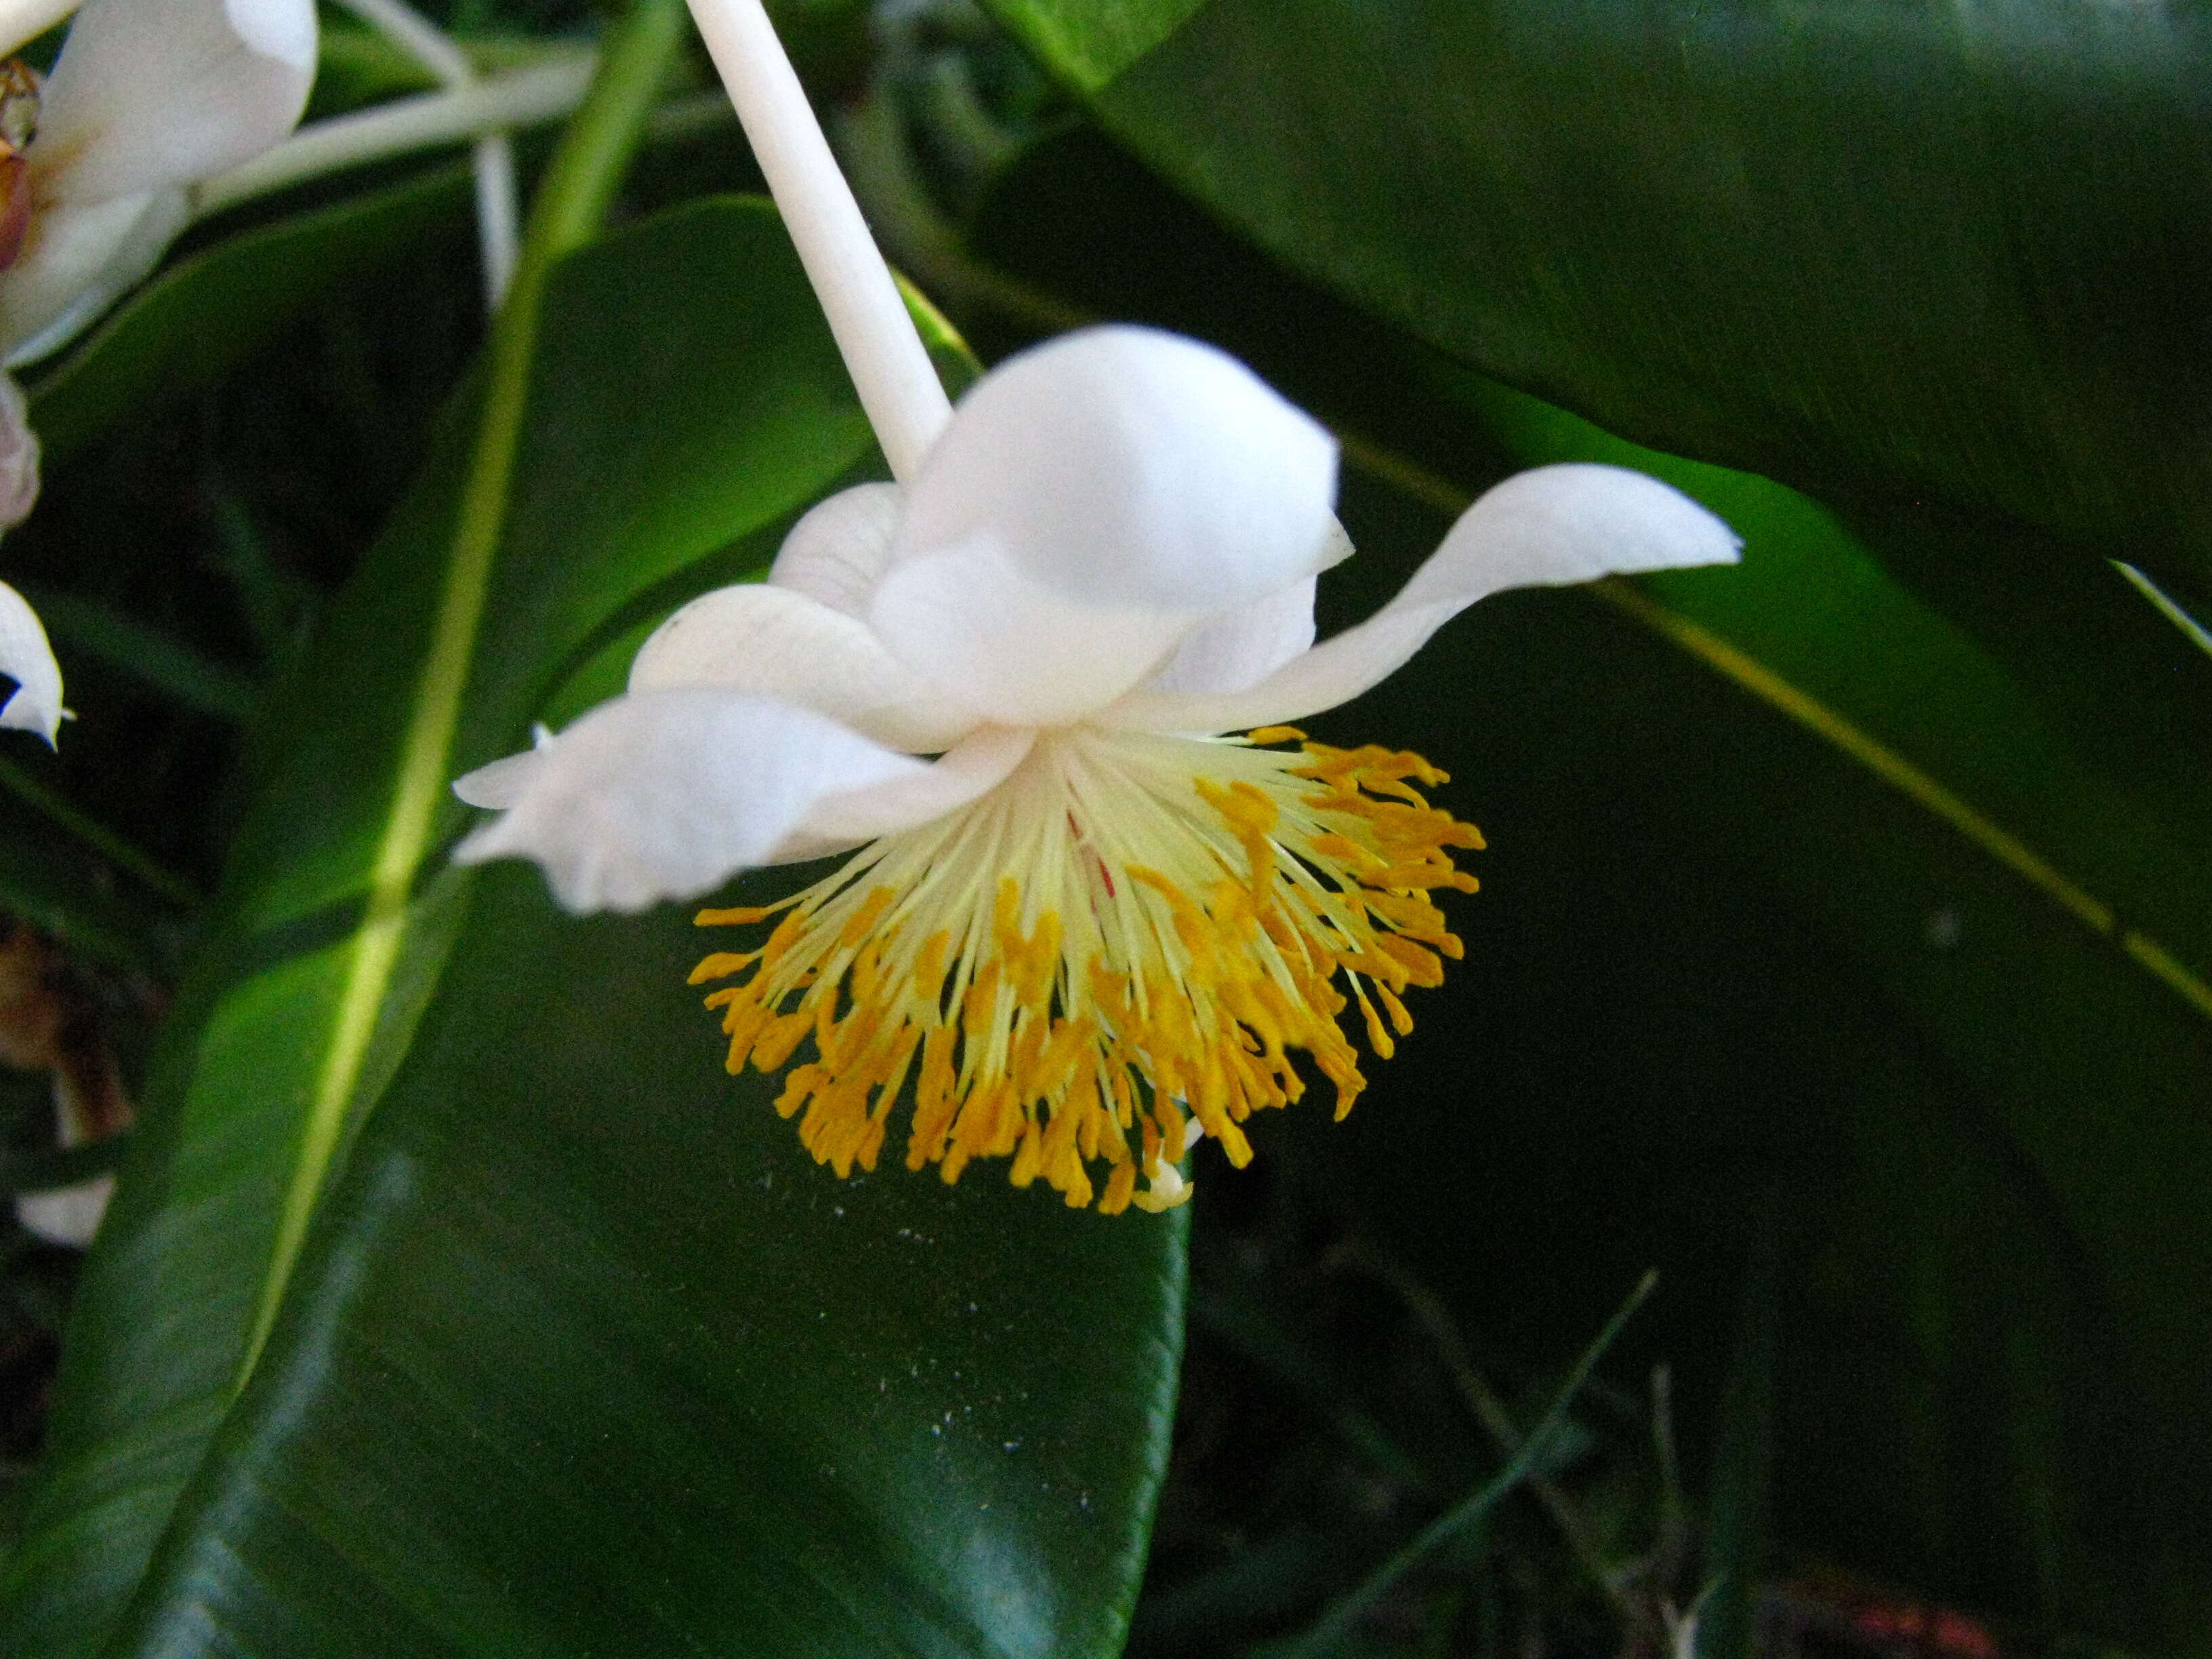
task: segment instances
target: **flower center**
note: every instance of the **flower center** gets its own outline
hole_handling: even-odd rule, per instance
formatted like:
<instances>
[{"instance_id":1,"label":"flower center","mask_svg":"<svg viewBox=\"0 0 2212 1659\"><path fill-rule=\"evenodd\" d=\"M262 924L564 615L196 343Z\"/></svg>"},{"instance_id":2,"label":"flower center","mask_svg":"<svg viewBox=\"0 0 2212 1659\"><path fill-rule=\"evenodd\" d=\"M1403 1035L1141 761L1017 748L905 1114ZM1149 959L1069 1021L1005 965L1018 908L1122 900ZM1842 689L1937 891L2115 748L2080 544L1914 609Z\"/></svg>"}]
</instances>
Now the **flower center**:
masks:
<instances>
[{"instance_id":1,"label":"flower center","mask_svg":"<svg viewBox=\"0 0 2212 1659\"><path fill-rule=\"evenodd\" d=\"M1409 986L1434 986L1462 949L1429 896L1436 888L1476 889L1447 850L1483 845L1476 829L1430 806L1416 788L1446 781L1419 756L1375 747L1269 749L1303 734L1279 726L1226 741L1078 729L1046 734L1012 776L962 811L865 848L830 877L776 904L700 912L701 926L777 924L758 949L706 957L690 982L738 978L705 1000L722 1010L729 1069L779 1070L811 1041L814 1057L793 1069L776 1104L811 1152L841 1176L875 1167L892 1109L912 1081L907 1167L936 1163L948 1184L976 1157L1010 1157L1016 1186L1042 1177L1077 1208L1093 1202L1092 1165L1105 1164L1101 1212L1166 1208L1188 1194L1176 1164L1200 1133L1214 1137L1238 1167L1251 1158L1243 1120L1304 1096L1296 1050L1333 1085L1340 1119L1365 1084L1338 1017L1357 1000L1371 1050L1384 1059L1413 1024L1400 995Z\"/></svg>"}]
</instances>

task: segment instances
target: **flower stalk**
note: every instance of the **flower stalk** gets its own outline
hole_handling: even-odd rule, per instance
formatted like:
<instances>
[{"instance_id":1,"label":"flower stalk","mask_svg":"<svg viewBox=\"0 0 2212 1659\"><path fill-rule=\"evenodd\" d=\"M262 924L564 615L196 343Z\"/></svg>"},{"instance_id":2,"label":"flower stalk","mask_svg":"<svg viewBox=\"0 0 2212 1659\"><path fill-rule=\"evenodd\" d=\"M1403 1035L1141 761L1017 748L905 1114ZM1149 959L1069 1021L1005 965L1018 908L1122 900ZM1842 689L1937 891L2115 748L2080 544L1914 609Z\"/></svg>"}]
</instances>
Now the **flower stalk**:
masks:
<instances>
[{"instance_id":1,"label":"flower stalk","mask_svg":"<svg viewBox=\"0 0 2212 1659\"><path fill-rule=\"evenodd\" d=\"M726 84L896 479L907 483L951 417L951 407L913 321L759 0L691 0L692 15Z\"/></svg>"}]
</instances>

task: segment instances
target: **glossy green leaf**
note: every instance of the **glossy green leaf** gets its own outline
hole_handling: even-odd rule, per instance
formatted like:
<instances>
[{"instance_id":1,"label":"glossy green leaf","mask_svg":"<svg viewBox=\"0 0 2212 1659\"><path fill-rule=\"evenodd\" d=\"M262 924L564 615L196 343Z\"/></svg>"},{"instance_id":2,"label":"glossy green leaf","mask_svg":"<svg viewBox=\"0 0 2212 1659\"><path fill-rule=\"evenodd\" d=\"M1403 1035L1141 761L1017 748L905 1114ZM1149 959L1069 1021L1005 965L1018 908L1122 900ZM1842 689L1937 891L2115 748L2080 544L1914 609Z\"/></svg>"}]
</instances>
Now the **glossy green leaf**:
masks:
<instances>
[{"instance_id":1,"label":"glossy green leaf","mask_svg":"<svg viewBox=\"0 0 2212 1659\"><path fill-rule=\"evenodd\" d=\"M1462 910L1471 959L1342 1133L1285 1123L1315 1182L1462 1289L1471 1323L1558 1346L1563 1274L1599 1287L1572 1307L1593 1327L1623 1275L1664 1261L1657 1354L1675 1362L1695 1413L1718 1410L1723 1360L1737 1338L1747 1215L1779 1202L1784 1238L1773 1474L1778 1547L1845 1561L1927 1592L2143 1642L2185 1630L2212 1538L2198 1425L2212 1410L2198 1356L2212 1339L2212 1263L2200 1217L2212 1142L2200 1105L2212 1067L2212 842L2200 735L2212 665L2110 570L1997 592L2017 526L1957 517L1864 529L1769 481L1648 451L1445 362L1400 331L1322 297L1075 138L1018 167L982 210L975 243L1051 302L1199 330L1235 349L1347 435L1347 519L1362 556L1332 575L1340 623L1372 608L1435 544L1456 504L1514 465L1591 459L1652 470L1709 502L1747 537L1740 569L1680 573L1599 596L1523 596L1486 602L1370 702L1328 717L1335 740L1409 742L1456 774L1451 792L1489 834L1482 893Z\"/></svg>"},{"instance_id":2,"label":"glossy green leaf","mask_svg":"<svg viewBox=\"0 0 2212 1659\"><path fill-rule=\"evenodd\" d=\"M1099 118L1147 161L1278 257L1486 372L1653 445L1757 471L1846 500L1942 496L2078 538L2204 592L2212 587L2212 520L2201 485L2211 343L2197 297L2212 213L2203 98L2212 51L2195 11L2028 0L1993 7L1736 0L1686 9L1657 0L1481 5L1458 0L1209 0L1101 85L1097 70L1174 18L1159 0L989 0L989 9L1089 99Z\"/></svg>"},{"instance_id":3,"label":"glossy green leaf","mask_svg":"<svg viewBox=\"0 0 2212 1659\"><path fill-rule=\"evenodd\" d=\"M261 227L181 260L130 301L32 387L31 416L50 465L66 458L117 422L183 398L251 356L343 286L418 253L427 241L465 224L471 198L467 169L452 167Z\"/></svg>"},{"instance_id":4,"label":"glossy green leaf","mask_svg":"<svg viewBox=\"0 0 2212 1659\"><path fill-rule=\"evenodd\" d=\"M436 563L452 544L465 448L453 437L349 590L285 695L281 751L234 855L223 940L182 1012L74 1327L52 1459L10 1573L9 1643L51 1653L191 1650L211 1618L250 1651L470 1652L521 1638L536 1653L719 1640L729 1652L1110 1653L1119 1645L1162 1462L1180 1329L1180 1225L1115 1226L980 1181L957 1192L901 1175L841 1188L811 1164L761 1090L723 1077L714 1024L682 981L695 945L679 913L586 926L556 915L532 872L502 871L472 902L468 878L433 870L391 924L390 978L364 1002L362 963L380 937L374 896L437 618ZM866 428L780 225L763 204L720 202L675 211L569 259L555 278L449 772L525 743L529 724L610 690L636 632L698 587L759 566L797 510L873 459ZM343 1187L315 1206L315 1243L289 1268L283 1252L335 1077L347 1062ZM302 1525L301 1493L335 1495L329 1460L386 1485ZM580 1572L575 1540L612 1536L626 1544ZM433 833L449 840L469 815L447 801ZM568 1437L588 1455L540 1457Z\"/></svg>"},{"instance_id":5,"label":"glossy green leaf","mask_svg":"<svg viewBox=\"0 0 2212 1659\"><path fill-rule=\"evenodd\" d=\"M240 1375L313 1108L333 1084L333 1045L373 1035L347 1095L372 1100L397 1064L460 919L465 884L434 871L399 922L395 977L381 997L344 1024L372 877L394 805L394 775L437 613L436 572L451 538L467 428L459 422L276 703L284 711L274 762L234 853L221 932L185 990L149 1087L144 1126L74 1321L50 1457L9 1583L9 1647L84 1651L118 1607ZM454 773L526 742L530 716L597 637L676 589L765 557L781 526L867 453L866 431L775 220L758 204L720 203L680 211L570 261L555 281L525 429L508 533L495 569L450 769ZM466 814L451 801L438 807L437 837L457 834Z\"/></svg>"},{"instance_id":6,"label":"glossy green leaf","mask_svg":"<svg viewBox=\"0 0 2212 1659\"><path fill-rule=\"evenodd\" d=\"M227 1423L112 1654L204 1652L210 1627L230 1654L578 1655L1109 1656L1119 1652L1164 1457L1180 1345L1183 1218L1072 1213L1041 1188L1022 1192L979 1170L954 1189L897 1166L838 1183L771 1109L779 1079L723 1075L716 1022L683 981L698 939L680 910L580 923L554 908L535 870L507 866L484 880L409 1059L367 1127L254 1382Z\"/></svg>"}]
</instances>

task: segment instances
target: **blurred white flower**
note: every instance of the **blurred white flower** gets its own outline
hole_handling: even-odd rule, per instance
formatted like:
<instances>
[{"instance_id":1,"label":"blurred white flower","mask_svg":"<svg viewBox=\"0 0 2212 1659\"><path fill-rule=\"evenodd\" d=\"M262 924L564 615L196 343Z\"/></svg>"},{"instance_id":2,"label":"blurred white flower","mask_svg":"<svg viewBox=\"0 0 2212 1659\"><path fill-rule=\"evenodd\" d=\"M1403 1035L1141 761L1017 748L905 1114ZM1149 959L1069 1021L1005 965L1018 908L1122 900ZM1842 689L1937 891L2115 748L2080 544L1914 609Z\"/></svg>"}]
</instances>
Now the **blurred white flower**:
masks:
<instances>
[{"instance_id":1,"label":"blurred white flower","mask_svg":"<svg viewBox=\"0 0 2212 1659\"><path fill-rule=\"evenodd\" d=\"M1289 1051L1306 1049L1346 1109L1363 1081L1336 1017L1356 999L1378 1054L1411 1026L1398 993L1436 982L1459 947L1427 894L1474 886L1449 855L1480 839L1418 793L1443 778L1414 754L1309 744L1278 724L1340 705L1395 671L1460 609L1498 589L1734 560L1736 539L1703 508L1644 475L1593 465L1550 467L1507 480L1470 507L1397 597L1366 623L1314 645L1315 574L1352 550L1334 515L1337 446L1322 428L1218 349L1171 334L1120 326L1070 335L1002 364L969 392L908 485L865 484L822 503L792 531L766 582L714 591L675 613L638 653L628 691L546 744L462 778L462 799L503 812L462 843L459 859L533 858L572 910L626 910L713 890L738 870L862 848L835 874L779 904L702 915L707 923L778 923L760 950L708 957L694 982L746 975L708 1000L724 1008L731 1067L780 1068L808 1038L817 1048L778 1103L823 1162L872 1168L891 1107L912 1079L911 1168L936 1161L948 1181L974 1156L1012 1156L1018 1184L1042 1175L1073 1205L1092 1201L1090 1161L1108 1165L1102 1208L1164 1207L1188 1191L1173 1162L1200 1131L1245 1161L1244 1116L1303 1093Z\"/></svg>"},{"instance_id":2,"label":"blurred white flower","mask_svg":"<svg viewBox=\"0 0 2212 1659\"><path fill-rule=\"evenodd\" d=\"M149 271L191 216L190 187L271 146L297 123L313 77L318 33L312 0L85 0L45 86L17 61L0 68L0 358L11 368L57 350ZM40 732L51 744L64 715L60 673L36 617L15 591L0 585L0 670L19 684L0 716L0 725ZM21 521L38 496L39 450L18 386L0 373L0 529ZM0 52L13 52L69 9L47 0L0 3Z\"/></svg>"}]
</instances>

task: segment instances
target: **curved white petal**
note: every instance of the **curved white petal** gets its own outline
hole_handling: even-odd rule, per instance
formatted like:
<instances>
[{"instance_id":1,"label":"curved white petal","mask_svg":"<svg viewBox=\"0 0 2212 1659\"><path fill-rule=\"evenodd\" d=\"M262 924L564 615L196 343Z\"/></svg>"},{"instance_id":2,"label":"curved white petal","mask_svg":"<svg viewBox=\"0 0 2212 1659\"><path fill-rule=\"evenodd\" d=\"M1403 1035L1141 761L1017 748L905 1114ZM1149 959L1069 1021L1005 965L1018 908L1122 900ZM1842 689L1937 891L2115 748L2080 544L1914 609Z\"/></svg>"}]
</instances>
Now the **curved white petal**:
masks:
<instances>
[{"instance_id":1,"label":"curved white petal","mask_svg":"<svg viewBox=\"0 0 2212 1659\"><path fill-rule=\"evenodd\" d=\"M475 863L511 855L539 862L559 902L574 912L640 910L661 899L693 897L714 889L742 868L761 864L825 796L923 774L927 763L889 750L811 711L755 696L705 690L668 690L619 697L587 713L538 755L520 794L501 817L473 831L454 852L457 862Z\"/></svg>"},{"instance_id":2,"label":"curved white petal","mask_svg":"<svg viewBox=\"0 0 2212 1659\"><path fill-rule=\"evenodd\" d=\"M316 66L316 27L313 0L84 0L44 91L38 131L28 155L42 200L98 201L205 179L251 158L289 132L300 118Z\"/></svg>"},{"instance_id":3,"label":"curved white petal","mask_svg":"<svg viewBox=\"0 0 2212 1659\"><path fill-rule=\"evenodd\" d=\"M995 553L1026 577L1078 603L1208 612L1276 589L1320 568L1336 489L1336 442L1325 430L1224 352L1199 342L1146 328L1113 325L1074 332L1007 360L968 392L908 494L894 548L894 563L937 556Z\"/></svg>"},{"instance_id":4,"label":"curved white petal","mask_svg":"<svg viewBox=\"0 0 2212 1659\"><path fill-rule=\"evenodd\" d=\"M868 620L893 654L945 692L1002 723L1050 725L1073 720L1100 708L1147 677L1205 618L1294 584L1341 555L1332 513L1336 459L1334 440L1232 358L1206 344L1148 329L1117 326L1079 331L1007 361L971 389L904 497L890 561L869 603Z\"/></svg>"},{"instance_id":5,"label":"curved white petal","mask_svg":"<svg viewBox=\"0 0 2212 1659\"><path fill-rule=\"evenodd\" d=\"M849 847L927 823L968 804L1006 780L1028 755L1037 737L1034 729L996 726L981 728L957 744L920 774L904 774L872 785L823 797L799 822L795 836L832 847Z\"/></svg>"},{"instance_id":6,"label":"curved white petal","mask_svg":"<svg viewBox=\"0 0 2212 1659\"><path fill-rule=\"evenodd\" d=\"M17 682L17 688L0 710L0 727L35 732L53 746L64 714L62 676L43 628L32 607L12 588L0 583L0 671Z\"/></svg>"},{"instance_id":7,"label":"curved white petal","mask_svg":"<svg viewBox=\"0 0 2212 1659\"><path fill-rule=\"evenodd\" d=\"M493 761L457 779L450 785L455 795L466 805L492 810L506 810L520 799L556 738L547 727L541 723L533 725L533 749Z\"/></svg>"},{"instance_id":8,"label":"curved white petal","mask_svg":"<svg viewBox=\"0 0 2212 1659\"><path fill-rule=\"evenodd\" d=\"M1313 610L1317 580L1310 576L1206 621L1185 638L1174 654L1144 685L1147 691L1188 693L1235 691L1248 688L1312 646L1315 636ZM1353 546L1341 525L1332 516L1323 568L1332 567L1353 554Z\"/></svg>"},{"instance_id":9,"label":"curved white petal","mask_svg":"<svg viewBox=\"0 0 2212 1659\"><path fill-rule=\"evenodd\" d=\"M891 652L941 694L996 722L1012 726L1057 726L1079 720L1109 704L1152 672L1203 617L1200 612L1103 606L1076 601L1031 580L996 553L935 556L893 565L877 589L870 612L875 632Z\"/></svg>"},{"instance_id":10,"label":"curved white petal","mask_svg":"<svg viewBox=\"0 0 2212 1659\"><path fill-rule=\"evenodd\" d=\"M790 587L744 584L712 591L684 605L649 636L633 660L628 687L633 692L685 686L748 692L798 704L848 726L889 746L913 752L943 751L981 723L981 716L937 693L891 655L864 623Z\"/></svg>"},{"instance_id":11,"label":"curved white petal","mask_svg":"<svg viewBox=\"0 0 2212 1659\"><path fill-rule=\"evenodd\" d=\"M0 57L10 56L63 19L76 8L78 0L0 0Z\"/></svg>"},{"instance_id":12,"label":"curved white petal","mask_svg":"<svg viewBox=\"0 0 2212 1659\"><path fill-rule=\"evenodd\" d=\"M1464 513L1440 546L1393 600L1374 617L1293 659L1265 679L1241 691L1210 694L1134 692L1097 716L1101 724L1149 730L1223 732L1295 720L1346 702L1395 672L1445 622L1480 598L1511 587L1575 584L1609 574L1735 562L1741 543L1725 524L1680 493L1639 472L1591 464L1568 464L1521 473L1491 489Z\"/></svg>"},{"instance_id":13,"label":"curved white petal","mask_svg":"<svg viewBox=\"0 0 2212 1659\"><path fill-rule=\"evenodd\" d=\"M770 585L796 591L850 617L864 617L869 598L889 562L900 510L900 489L891 483L871 483L854 486L823 500L801 518L784 540L767 577Z\"/></svg>"},{"instance_id":14,"label":"curved white petal","mask_svg":"<svg viewBox=\"0 0 2212 1659\"><path fill-rule=\"evenodd\" d=\"M489 810L505 811L520 800L546 760L549 744L491 761L453 781L451 787L454 794L467 805Z\"/></svg>"},{"instance_id":15,"label":"curved white petal","mask_svg":"<svg viewBox=\"0 0 2212 1659\"><path fill-rule=\"evenodd\" d=\"M64 346L155 267L171 242L190 219L189 205L182 188L173 186L94 202L58 202L37 211L19 259L0 275L0 349L9 368L34 362Z\"/></svg>"},{"instance_id":16,"label":"curved white petal","mask_svg":"<svg viewBox=\"0 0 2212 1659\"><path fill-rule=\"evenodd\" d=\"M1143 684L1145 691L1166 694L1191 694L1237 691L1251 686L1312 646L1315 636L1313 606L1317 579L1310 576L1282 590L1206 621L1185 638L1172 657Z\"/></svg>"}]
</instances>

